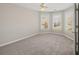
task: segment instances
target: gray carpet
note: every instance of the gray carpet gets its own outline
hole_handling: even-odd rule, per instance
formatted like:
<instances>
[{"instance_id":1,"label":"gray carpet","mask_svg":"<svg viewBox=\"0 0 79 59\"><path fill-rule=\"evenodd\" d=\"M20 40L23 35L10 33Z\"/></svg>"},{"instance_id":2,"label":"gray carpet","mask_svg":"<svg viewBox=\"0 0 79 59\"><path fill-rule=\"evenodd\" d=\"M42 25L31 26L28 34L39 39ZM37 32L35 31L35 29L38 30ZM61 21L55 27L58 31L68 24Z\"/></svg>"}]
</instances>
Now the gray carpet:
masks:
<instances>
[{"instance_id":1,"label":"gray carpet","mask_svg":"<svg viewBox=\"0 0 79 59\"><path fill-rule=\"evenodd\" d=\"M65 37L60 35L50 34L40 34L35 36L34 36L27 39L22 40L15 43L13 43L3 47L0 47L0 55L73 55L74 54L73 51L73 40L71 40Z\"/></svg>"}]
</instances>

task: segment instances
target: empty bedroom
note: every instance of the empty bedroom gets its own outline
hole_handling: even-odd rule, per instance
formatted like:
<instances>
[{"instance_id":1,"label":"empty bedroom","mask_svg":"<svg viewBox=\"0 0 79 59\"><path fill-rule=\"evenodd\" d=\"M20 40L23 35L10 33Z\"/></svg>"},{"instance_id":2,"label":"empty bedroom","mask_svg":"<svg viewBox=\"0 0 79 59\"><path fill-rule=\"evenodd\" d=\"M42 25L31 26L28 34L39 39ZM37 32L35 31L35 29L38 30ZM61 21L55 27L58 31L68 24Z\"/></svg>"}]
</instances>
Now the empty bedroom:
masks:
<instances>
[{"instance_id":1,"label":"empty bedroom","mask_svg":"<svg viewBox=\"0 0 79 59\"><path fill-rule=\"evenodd\" d=\"M75 55L75 33L76 35L75 30L75 4L73 3L0 3L0 55ZM78 25L77 22L76 25Z\"/></svg>"}]
</instances>

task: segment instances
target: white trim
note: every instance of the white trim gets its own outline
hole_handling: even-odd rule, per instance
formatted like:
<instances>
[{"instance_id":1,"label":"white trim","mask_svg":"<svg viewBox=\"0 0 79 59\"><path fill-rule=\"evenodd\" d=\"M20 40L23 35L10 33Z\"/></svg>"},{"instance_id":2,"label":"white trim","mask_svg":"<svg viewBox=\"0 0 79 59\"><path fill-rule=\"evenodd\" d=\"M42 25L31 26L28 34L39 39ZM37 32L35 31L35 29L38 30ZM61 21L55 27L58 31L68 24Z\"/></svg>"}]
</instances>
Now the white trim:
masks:
<instances>
[{"instance_id":1,"label":"white trim","mask_svg":"<svg viewBox=\"0 0 79 59\"><path fill-rule=\"evenodd\" d=\"M40 32L39 34L51 33L54 34L61 35L66 37L72 40L74 40L74 38L73 38L62 32L63 33L59 32L61 33L49 32Z\"/></svg>"},{"instance_id":2,"label":"white trim","mask_svg":"<svg viewBox=\"0 0 79 59\"><path fill-rule=\"evenodd\" d=\"M63 35L63 33L61 34L61 32L42 32L38 33L41 34L50 33L55 34Z\"/></svg>"},{"instance_id":3,"label":"white trim","mask_svg":"<svg viewBox=\"0 0 79 59\"><path fill-rule=\"evenodd\" d=\"M35 33L22 38L12 41L6 43L0 44L0 47L8 45L16 42L24 39L27 38L34 36L38 34L42 34L49 33L60 35L64 36L72 40L74 39L72 38L67 35L63 33L59 33L51 32L38 32L40 33Z\"/></svg>"},{"instance_id":4,"label":"white trim","mask_svg":"<svg viewBox=\"0 0 79 59\"><path fill-rule=\"evenodd\" d=\"M35 33L33 34L32 34L22 38L11 41L6 43L0 44L0 47L8 45L16 42L24 39L27 38L34 36L40 33Z\"/></svg>"},{"instance_id":5,"label":"white trim","mask_svg":"<svg viewBox=\"0 0 79 59\"><path fill-rule=\"evenodd\" d=\"M63 34L64 36L72 40L73 40L75 39L71 37L66 34Z\"/></svg>"}]
</instances>

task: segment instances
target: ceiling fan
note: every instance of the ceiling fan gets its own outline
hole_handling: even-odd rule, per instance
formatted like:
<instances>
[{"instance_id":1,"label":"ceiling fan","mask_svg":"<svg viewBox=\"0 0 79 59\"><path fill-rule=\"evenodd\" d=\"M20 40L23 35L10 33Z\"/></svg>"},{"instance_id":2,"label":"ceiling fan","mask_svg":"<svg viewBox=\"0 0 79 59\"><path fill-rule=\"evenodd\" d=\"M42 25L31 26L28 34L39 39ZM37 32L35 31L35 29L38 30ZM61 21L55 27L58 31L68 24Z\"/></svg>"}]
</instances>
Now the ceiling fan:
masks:
<instances>
[{"instance_id":1,"label":"ceiling fan","mask_svg":"<svg viewBox=\"0 0 79 59\"><path fill-rule=\"evenodd\" d=\"M40 5L40 9L41 11L45 11L46 9L47 8L48 8L46 4L45 3L41 3Z\"/></svg>"}]
</instances>

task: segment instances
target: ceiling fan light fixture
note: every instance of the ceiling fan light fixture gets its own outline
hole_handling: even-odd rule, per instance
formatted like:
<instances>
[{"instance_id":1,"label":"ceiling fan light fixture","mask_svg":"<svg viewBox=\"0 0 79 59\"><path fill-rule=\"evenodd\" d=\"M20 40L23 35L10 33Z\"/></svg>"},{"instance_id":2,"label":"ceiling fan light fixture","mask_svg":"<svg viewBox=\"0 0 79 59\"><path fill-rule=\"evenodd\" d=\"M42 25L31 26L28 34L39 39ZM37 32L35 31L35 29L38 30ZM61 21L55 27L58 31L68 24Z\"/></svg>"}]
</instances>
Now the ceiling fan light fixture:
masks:
<instances>
[{"instance_id":1,"label":"ceiling fan light fixture","mask_svg":"<svg viewBox=\"0 0 79 59\"><path fill-rule=\"evenodd\" d=\"M45 11L47 9L45 8L40 8L41 11Z\"/></svg>"},{"instance_id":2,"label":"ceiling fan light fixture","mask_svg":"<svg viewBox=\"0 0 79 59\"><path fill-rule=\"evenodd\" d=\"M41 11L45 11L47 7L45 3L41 3L40 8Z\"/></svg>"}]
</instances>

